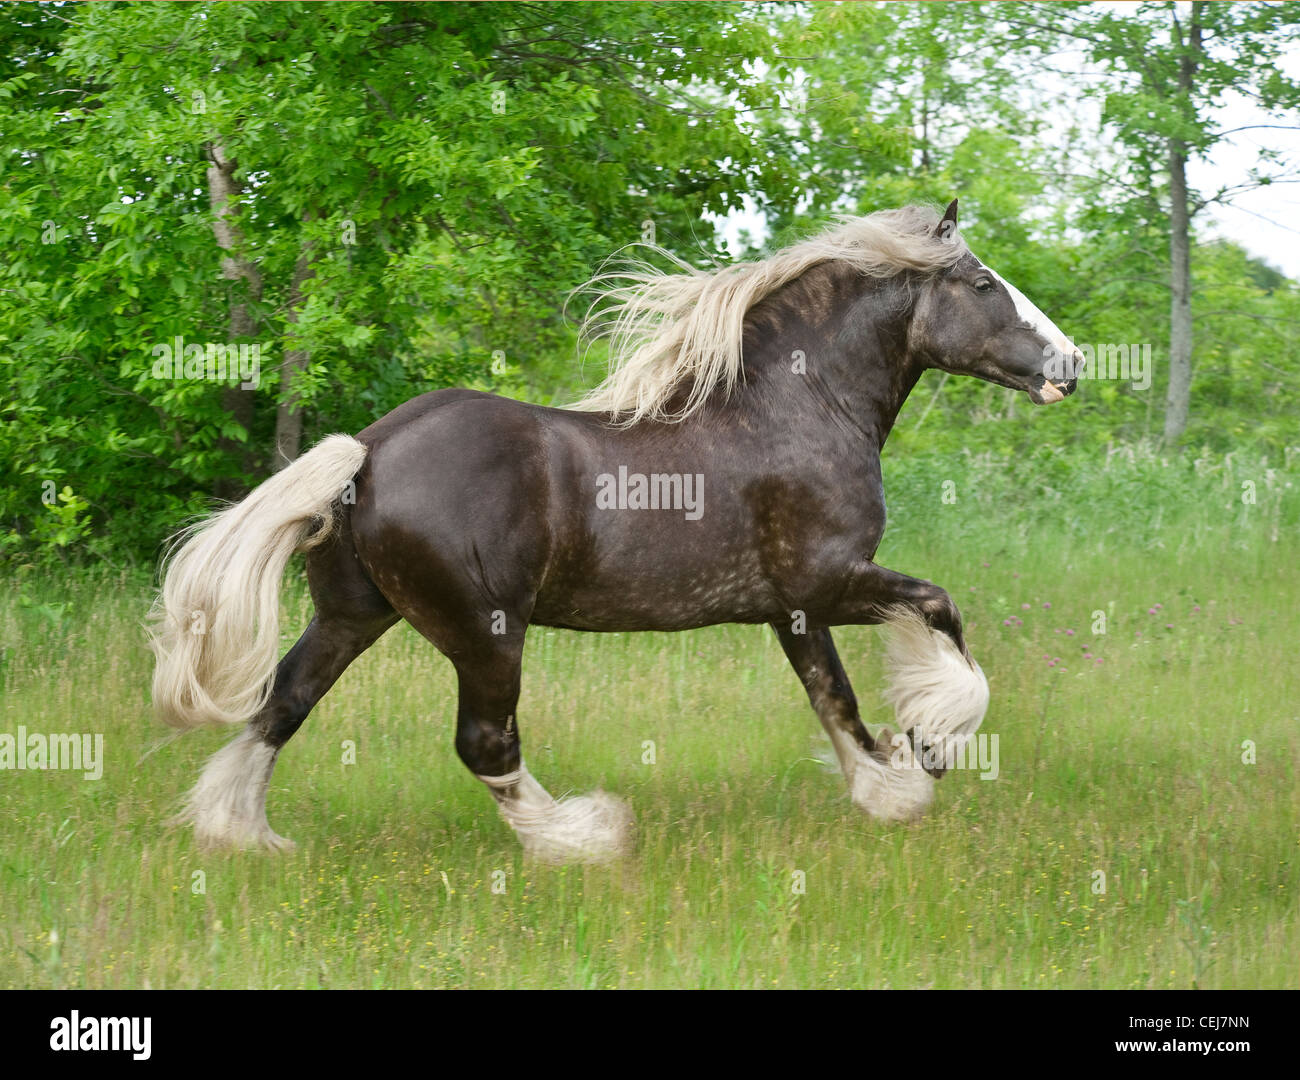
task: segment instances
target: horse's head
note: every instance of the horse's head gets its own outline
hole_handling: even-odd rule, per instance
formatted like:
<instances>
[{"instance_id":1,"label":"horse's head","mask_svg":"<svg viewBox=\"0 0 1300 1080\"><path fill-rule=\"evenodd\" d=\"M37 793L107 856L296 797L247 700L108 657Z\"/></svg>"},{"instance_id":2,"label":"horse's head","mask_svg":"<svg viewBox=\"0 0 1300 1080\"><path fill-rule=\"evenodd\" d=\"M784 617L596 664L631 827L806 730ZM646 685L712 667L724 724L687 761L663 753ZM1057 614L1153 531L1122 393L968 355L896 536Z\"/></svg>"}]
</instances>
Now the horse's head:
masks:
<instances>
[{"instance_id":1,"label":"horse's head","mask_svg":"<svg viewBox=\"0 0 1300 1080\"><path fill-rule=\"evenodd\" d=\"M1085 358L1063 333L1024 295L968 251L958 261L926 282L918 297L913 316L909 343L912 353L928 365L956 374L968 374L1017 390L1024 390L1036 405L1057 402L1073 392ZM934 232L935 239L956 244L957 200L952 202Z\"/></svg>"}]
</instances>

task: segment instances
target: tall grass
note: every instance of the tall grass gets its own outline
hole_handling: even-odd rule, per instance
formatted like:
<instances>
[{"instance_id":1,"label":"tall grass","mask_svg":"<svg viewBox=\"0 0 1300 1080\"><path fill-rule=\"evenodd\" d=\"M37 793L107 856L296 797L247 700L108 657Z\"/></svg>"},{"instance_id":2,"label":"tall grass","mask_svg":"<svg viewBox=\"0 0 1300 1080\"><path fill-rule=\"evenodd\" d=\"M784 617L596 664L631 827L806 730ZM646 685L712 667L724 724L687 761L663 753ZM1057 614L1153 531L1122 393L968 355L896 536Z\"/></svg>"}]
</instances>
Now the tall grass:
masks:
<instances>
[{"instance_id":1,"label":"tall grass","mask_svg":"<svg viewBox=\"0 0 1300 1080\"><path fill-rule=\"evenodd\" d=\"M1169 463L1141 449L1085 462L893 454L885 474L892 521L878 561L942 583L962 606L972 647L988 674L994 699L983 731L999 736L999 778L955 771L941 783L934 813L913 827L880 826L853 810L840 779L821 767L819 727L769 630L735 625L676 635L531 632L519 716L529 767L556 793L602 785L629 799L639 823L636 853L613 867L550 869L526 864L487 794L453 754L454 681L449 663L405 625L396 628L351 668L283 753L271 787L271 824L302 845L291 857L209 855L160 824L223 736L203 732L168 742L148 717L148 661L139 624L148 603L148 581L109 573L16 576L0 598L1 732L104 732L107 762L101 781L61 772L1 771L0 987L802 986L987 987L1296 987L1300 729L1294 469L1244 460ZM879 700L880 650L870 627L836 633L869 725L890 720ZM299 580L285 590L285 647L310 612Z\"/></svg>"}]
</instances>

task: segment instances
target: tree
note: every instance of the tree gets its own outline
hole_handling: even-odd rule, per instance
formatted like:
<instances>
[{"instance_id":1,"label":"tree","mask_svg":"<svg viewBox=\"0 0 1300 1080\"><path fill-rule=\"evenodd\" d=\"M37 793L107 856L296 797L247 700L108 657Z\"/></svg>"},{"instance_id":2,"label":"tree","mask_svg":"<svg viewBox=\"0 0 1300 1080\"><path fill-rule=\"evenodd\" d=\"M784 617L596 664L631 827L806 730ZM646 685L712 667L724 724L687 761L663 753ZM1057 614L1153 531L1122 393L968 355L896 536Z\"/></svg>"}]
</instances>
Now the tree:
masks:
<instances>
[{"instance_id":1,"label":"tree","mask_svg":"<svg viewBox=\"0 0 1300 1080\"><path fill-rule=\"evenodd\" d=\"M1188 424L1193 374L1192 227L1195 216L1211 204L1226 202L1246 189L1283 180L1286 174L1269 168L1273 156L1265 152L1246 172L1242 182L1209 194L1191 191L1186 174L1189 161L1206 158L1241 128L1225 130L1216 126L1215 108L1227 93L1241 94L1278 119L1294 121L1294 110L1300 107L1300 83L1283 72L1278 60L1285 45L1300 40L1300 8L1285 3L1173 2L1130 4L1121 10L1089 4L1007 5L997 14L1010 25L1062 35L1079 43L1115 79L1098 91L1104 95L1103 118L1129 150L1129 182L1166 207L1169 272L1169 372L1164 422L1164 441L1171 445L1181 438Z\"/></svg>"},{"instance_id":2,"label":"tree","mask_svg":"<svg viewBox=\"0 0 1300 1080\"><path fill-rule=\"evenodd\" d=\"M700 216L724 212L746 192L781 200L792 181L788 165L747 137L741 112L766 107L776 90L747 70L746 60L771 53L771 39L755 10L741 5L469 4L107 4L0 7L0 130L0 241L13 256L0 272L1 448L14 479L0 506L14 547L48 509L38 498L48 480L84 496L107 551L109 527L128 531L137 552L161 540L206 493L233 496L287 458L315 431L355 430L417 392L447 385L510 386L521 367L573 341L560 312L564 297L613 251L653 230L661 241L714 240ZM154 354L179 342L202 353L259 345L263 366L255 379L159 376Z\"/></svg>"}]
</instances>

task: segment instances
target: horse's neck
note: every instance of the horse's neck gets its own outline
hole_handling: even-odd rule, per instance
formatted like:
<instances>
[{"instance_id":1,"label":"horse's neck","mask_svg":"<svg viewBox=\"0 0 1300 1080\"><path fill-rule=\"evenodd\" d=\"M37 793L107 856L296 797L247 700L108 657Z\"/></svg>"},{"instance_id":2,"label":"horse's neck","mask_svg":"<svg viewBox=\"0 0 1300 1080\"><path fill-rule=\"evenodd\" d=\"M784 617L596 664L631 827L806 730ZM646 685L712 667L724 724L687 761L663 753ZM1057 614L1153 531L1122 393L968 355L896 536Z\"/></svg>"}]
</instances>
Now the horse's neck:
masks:
<instances>
[{"instance_id":1,"label":"horse's neck","mask_svg":"<svg viewBox=\"0 0 1300 1080\"><path fill-rule=\"evenodd\" d=\"M908 354L907 337L911 304L906 280L868 280L850 268L830 264L814 269L755 307L746 321L745 372L747 390L741 390L742 405L767 414L774 423L790 423L803 419L810 433L824 432L829 439L857 435L878 452L888 435L901 408L924 369Z\"/></svg>"}]
</instances>

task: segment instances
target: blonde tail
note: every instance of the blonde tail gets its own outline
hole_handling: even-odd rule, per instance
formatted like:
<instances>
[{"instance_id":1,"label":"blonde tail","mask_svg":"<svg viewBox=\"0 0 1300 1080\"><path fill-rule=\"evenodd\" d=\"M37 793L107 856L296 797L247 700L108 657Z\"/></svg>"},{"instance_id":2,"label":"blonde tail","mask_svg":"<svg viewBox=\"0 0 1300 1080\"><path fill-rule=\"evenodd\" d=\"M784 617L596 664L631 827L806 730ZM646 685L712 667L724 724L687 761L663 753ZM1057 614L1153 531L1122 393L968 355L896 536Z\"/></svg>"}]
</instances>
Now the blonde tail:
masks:
<instances>
[{"instance_id":1,"label":"blonde tail","mask_svg":"<svg viewBox=\"0 0 1300 1080\"><path fill-rule=\"evenodd\" d=\"M246 722L260 710L269 696L278 653L279 586L291 554L314 547L329 537L334 525L333 505L362 465L368 450L351 436L333 434L253 491L241 502L217 513L180 534L183 543L165 560L163 585L151 613L151 647L157 657L152 687L155 712L163 722L181 729ZM324 520L313 531L313 519Z\"/></svg>"}]
</instances>

